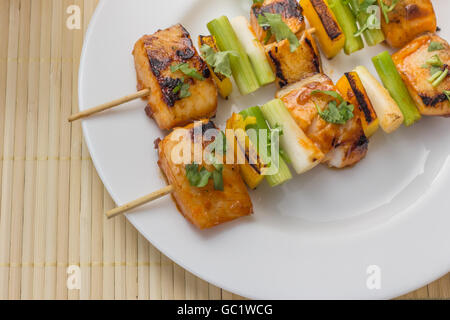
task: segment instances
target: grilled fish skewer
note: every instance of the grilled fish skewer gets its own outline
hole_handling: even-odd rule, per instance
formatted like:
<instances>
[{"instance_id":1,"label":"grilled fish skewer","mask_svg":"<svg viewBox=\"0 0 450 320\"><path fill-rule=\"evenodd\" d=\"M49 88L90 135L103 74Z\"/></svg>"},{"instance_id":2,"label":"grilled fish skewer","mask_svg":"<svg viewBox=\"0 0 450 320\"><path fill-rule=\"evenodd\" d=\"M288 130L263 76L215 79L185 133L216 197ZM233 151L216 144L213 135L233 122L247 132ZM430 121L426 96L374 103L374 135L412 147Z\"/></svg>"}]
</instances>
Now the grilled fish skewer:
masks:
<instances>
[{"instance_id":1,"label":"grilled fish skewer","mask_svg":"<svg viewBox=\"0 0 450 320\"><path fill-rule=\"evenodd\" d=\"M158 164L168 183L167 187L117 208L106 213L107 218L111 218L170 194L180 212L187 220L200 229L206 229L252 214L253 208L249 194L240 174L238 165L227 164L223 158L224 165L219 165L219 158L226 157L215 149L218 146L210 145L216 141L214 134L220 134L220 132L210 120L205 119L182 128L177 128L162 140L158 141L158 149L159 159ZM193 179L193 175L207 172L211 173L203 183ZM215 154L208 154L218 161L215 165L209 164L204 153L211 152L213 147ZM194 164L185 165L184 162L192 163L199 154L203 159ZM208 136L213 133L212 137Z\"/></svg>"},{"instance_id":2,"label":"grilled fish skewer","mask_svg":"<svg viewBox=\"0 0 450 320\"><path fill-rule=\"evenodd\" d=\"M138 85L137 87L138 93L127 96L85 111L70 117L69 121L80 119L112 108L123 103L139 98L144 98L147 102L146 112L148 116L154 119L160 129L167 130L187 124L193 121L214 116L217 109L217 90L207 66L197 51L187 30L182 25L178 24L169 28L158 31L151 35L145 35L136 42L133 52Z\"/></svg>"}]
</instances>

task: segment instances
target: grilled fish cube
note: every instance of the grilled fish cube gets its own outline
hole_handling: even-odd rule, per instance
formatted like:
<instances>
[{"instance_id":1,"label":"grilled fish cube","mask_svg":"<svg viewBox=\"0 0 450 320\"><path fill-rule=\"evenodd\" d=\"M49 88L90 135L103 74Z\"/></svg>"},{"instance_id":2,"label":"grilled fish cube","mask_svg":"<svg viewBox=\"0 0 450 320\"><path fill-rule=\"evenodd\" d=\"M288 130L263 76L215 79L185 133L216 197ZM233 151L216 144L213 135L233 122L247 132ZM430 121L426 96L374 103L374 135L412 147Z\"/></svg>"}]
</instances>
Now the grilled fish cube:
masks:
<instances>
[{"instance_id":1,"label":"grilled fish cube","mask_svg":"<svg viewBox=\"0 0 450 320\"><path fill-rule=\"evenodd\" d=\"M450 46L445 40L436 35L428 34L419 37L392 56L393 60L418 108L422 115L433 116L450 116L450 103L444 91L450 90L450 76L447 76L437 87L433 87L431 83L427 81L431 76L430 68L428 67L427 61L437 55L443 64L442 71L450 65ZM441 44L443 49L429 52L429 47L432 42Z\"/></svg>"},{"instance_id":2,"label":"grilled fish cube","mask_svg":"<svg viewBox=\"0 0 450 320\"><path fill-rule=\"evenodd\" d=\"M278 43L273 43L266 46L266 52L273 69L277 77L277 85L281 88L301 80L309 76L322 72L322 68L321 57L315 41L310 32L305 31L300 41L300 45L295 52L291 52L289 41L286 39Z\"/></svg>"},{"instance_id":3,"label":"grilled fish cube","mask_svg":"<svg viewBox=\"0 0 450 320\"><path fill-rule=\"evenodd\" d=\"M280 14L283 20L296 36L300 37L305 29L305 20L302 13L303 11L297 0L266 0L261 3L254 3L251 9L251 15L250 22L258 40L264 43L267 35L267 29L260 26L258 22L258 18L260 15L265 13ZM275 41L275 37L273 35L266 43L271 43Z\"/></svg>"},{"instance_id":4,"label":"grilled fish cube","mask_svg":"<svg viewBox=\"0 0 450 320\"><path fill-rule=\"evenodd\" d=\"M400 0L391 12L387 13L389 22L388 24L382 13L381 25L387 41L390 46L397 48L401 48L419 35L426 32L435 32L437 27L436 17L431 0ZM387 7L391 6L395 0L378 0L381 6L381 1L383 1Z\"/></svg>"},{"instance_id":5,"label":"grilled fish cube","mask_svg":"<svg viewBox=\"0 0 450 320\"><path fill-rule=\"evenodd\" d=\"M332 81L325 74L317 74L294 84L278 92L276 97L282 100L299 126L306 134L326 156L322 162L331 167L342 168L356 164L366 156L368 149L368 140L364 133L360 118L356 114L354 118L349 120L345 125L340 125L329 123L322 119L318 112L318 108L323 110L327 108L329 103L335 99L329 95L323 94L312 94L314 90L329 91L337 91Z\"/></svg>"},{"instance_id":6,"label":"grilled fish cube","mask_svg":"<svg viewBox=\"0 0 450 320\"><path fill-rule=\"evenodd\" d=\"M217 90L211 76L209 68L199 55L193 44L189 34L183 26L179 24L164 30L161 30L152 35L145 35L136 43L133 51L138 83L138 90L150 87L151 92L148 98L147 114L155 120L161 129L169 129L186 124L194 120L211 117L215 115L217 107ZM195 79L184 74L180 71L171 72L171 67L182 63L186 63L203 76L204 80ZM181 85L189 85L190 96L186 94L182 97Z\"/></svg>"},{"instance_id":7,"label":"grilled fish cube","mask_svg":"<svg viewBox=\"0 0 450 320\"><path fill-rule=\"evenodd\" d=\"M207 120L191 124L184 128L177 128L163 140L159 142L159 160L158 164L165 175L167 182L174 187L173 198L179 210L185 218L200 229L207 229L232 220L249 215L253 213L253 209L250 197L247 189L240 175L239 168L235 165L224 164L223 173L224 191L215 190L212 180L203 188L195 187L191 185L186 175L185 164L180 161L176 156L184 157L181 150L189 150L191 158L194 159L194 151L196 147L204 151L209 144L198 139L194 138L196 134L195 126L201 133L207 133L208 130L216 128L214 124ZM212 166L203 162L199 165L210 171L215 170ZM179 147L186 143L187 148Z\"/></svg>"}]
</instances>

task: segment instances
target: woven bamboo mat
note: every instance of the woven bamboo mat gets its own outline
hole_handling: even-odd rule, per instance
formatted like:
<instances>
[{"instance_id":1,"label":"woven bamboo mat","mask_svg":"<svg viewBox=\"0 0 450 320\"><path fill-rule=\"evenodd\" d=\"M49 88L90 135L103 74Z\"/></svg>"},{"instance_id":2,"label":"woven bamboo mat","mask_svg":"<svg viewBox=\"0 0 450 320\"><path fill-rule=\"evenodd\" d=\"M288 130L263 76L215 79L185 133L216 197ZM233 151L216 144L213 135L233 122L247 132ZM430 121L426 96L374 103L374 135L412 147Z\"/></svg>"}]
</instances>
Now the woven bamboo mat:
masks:
<instances>
[{"instance_id":1,"label":"woven bamboo mat","mask_svg":"<svg viewBox=\"0 0 450 320\"><path fill-rule=\"evenodd\" d=\"M144 239L123 217L110 221L105 220L103 212L114 206L97 175L82 137L80 123L69 125L66 120L71 113L77 111L77 74L84 33L98 0L0 0L0 211L0 299L185 299L242 299L194 276L169 260ZM409 298L450 298L450 274L440 280L404 297ZM72 4L81 9L82 22L79 30L66 28L67 10ZM80 289L67 289L67 266L79 266L82 275Z\"/></svg>"}]
</instances>

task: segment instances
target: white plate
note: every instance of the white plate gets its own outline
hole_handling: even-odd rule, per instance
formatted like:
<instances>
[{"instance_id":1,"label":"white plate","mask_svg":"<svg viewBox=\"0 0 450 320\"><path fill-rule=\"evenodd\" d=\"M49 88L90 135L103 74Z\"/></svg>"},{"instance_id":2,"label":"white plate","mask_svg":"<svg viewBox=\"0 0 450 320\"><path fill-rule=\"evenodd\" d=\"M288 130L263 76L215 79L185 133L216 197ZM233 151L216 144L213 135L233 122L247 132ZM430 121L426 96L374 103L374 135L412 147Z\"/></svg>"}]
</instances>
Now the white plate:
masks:
<instances>
[{"instance_id":1,"label":"white plate","mask_svg":"<svg viewBox=\"0 0 450 320\"><path fill-rule=\"evenodd\" d=\"M265 299L304 298L392 298L411 291L440 277L450 270L450 119L427 118L410 128L402 128L390 136L379 131L372 140L368 157L354 168L340 171L320 167L275 190L265 186L251 193L256 213L250 218L242 219L208 231L198 232L179 213L169 197L139 209L127 218L139 231L169 258L196 275L220 287L246 297ZM85 42L80 69L79 86L80 109L84 109L135 91L136 81L131 51L136 40L141 36L180 22L188 29L194 39L200 34L207 34L206 23L219 16L248 15L251 0L180 0L160 1L138 0L131 1L109 0L101 2L92 20ZM134 101L122 107L84 121L83 129L94 163L103 182L115 201L121 205L164 186L158 167L153 141L164 134L144 114L144 101ZM370 58L387 47L377 46L348 57L343 54L330 62L325 61L326 72L335 80L361 63L373 70ZM274 97L275 87L269 87L247 97L234 96L228 102L220 101L217 123L221 126L232 111L263 103ZM434 1L443 36L450 40L450 1ZM370 290L367 285L371 266L377 266L381 272L381 288Z\"/></svg>"}]
</instances>

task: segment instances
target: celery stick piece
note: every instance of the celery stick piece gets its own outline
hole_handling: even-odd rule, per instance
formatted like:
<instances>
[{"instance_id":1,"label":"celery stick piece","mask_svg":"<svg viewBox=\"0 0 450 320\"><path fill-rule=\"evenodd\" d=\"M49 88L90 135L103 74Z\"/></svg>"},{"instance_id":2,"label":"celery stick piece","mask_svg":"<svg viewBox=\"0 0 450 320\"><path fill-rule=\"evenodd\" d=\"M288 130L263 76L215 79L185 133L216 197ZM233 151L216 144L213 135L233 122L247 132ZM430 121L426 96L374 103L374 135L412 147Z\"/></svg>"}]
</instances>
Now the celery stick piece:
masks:
<instances>
[{"instance_id":1,"label":"celery stick piece","mask_svg":"<svg viewBox=\"0 0 450 320\"><path fill-rule=\"evenodd\" d=\"M398 72L389 52L386 51L376 56L372 59L374 65L384 85L394 99L397 103L405 118L405 125L409 126L421 119L421 115L418 110L412 98L409 93L407 88Z\"/></svg>"},{"instance_id":2,"label":"celery stick piece","mask_svg":"<svg viewBox=\"0 0 450 320\"><path fill-rule=\"evenodd\" d=\"M265 105L261 109L264 116L267 120L272 128L279 126L281 126L283 133L280 138L281 147L285 150L289 157L296 172L299 174L303 173L313 168L320 163L325 156L306 135L297 124L290 114L289 111L281 100L275 99Z\"/></svg>"},{"instance_id":3,"label":"celery stick piece","mask_svg":"<svg viewBox=\"0 0 450 320\"><path fill-rule=\"evenodd\" d=\"M345 35L346 39L344 47L344 52L348 55L364 48L364 43L360 35L356 36L354 35L358 32L358 28L355 16L353 14L349 6L345 4L343 0L329 0L329 5L331 9L334 13Z\"/></svg>"},{"instance_id":4,"label":"celery stick piece","mask_svg":"<svg viewBox=\"0 0 450 320\"><path fill-rule=\"evenodd\" d=\"M257 147L257 151L263 161L267 163L271 160L267 158L271 156L271 149L268 144L267 157L264 157L265 153L260 151L261 146L258 141L259 137L259 130L266 130L270 135L270 129L268 126L260 108L258 107L253 107L239 112L245 119L248 117L255 117L256 121L256 124L248 126L247 130L248 129L255 129L258 133L258 138L255 139L255 136L249 135L249 137L253 145ZM265 176L267 181L271 187L274 187L282 184L292 179L292 175L288 166L280 154L279 161L279 168L278 173L273 175L269 175Z\"/></svg>"},{"instance_id":5,"label":"celery stick piece","mask_svg":"<svg viewBox=\"0 0 450 320\"><path fill-rule=\"evenodd\" d=\"M247 19L243 16L239 16L231 20L231 24L236 34L247 54L250 60L259 83L262 87L275 81L275 75L267 59L264 48L260 42L256 38Z\"/></svg>"},{"instance_id":6,"label":"celery stick piece","mask_svg":"<svg viewBox=\"0 0 450 320\"><path fill-rule=\"evenodd\" d=\"M239 41L227 17L223 16L208 23L207 27L216 40L219 50L224 51L235 51L238 56L230 55L230 62L233 76L240 91L244 96L257 90L260 86L249 59L242 45Z\"/></svg>"}]
</instances>

